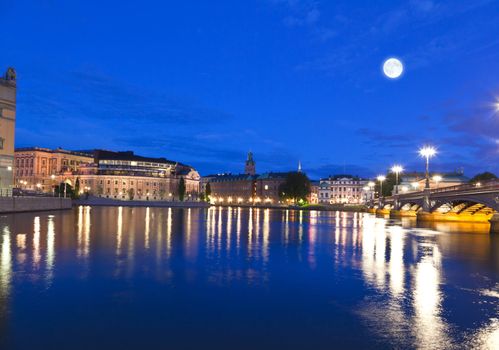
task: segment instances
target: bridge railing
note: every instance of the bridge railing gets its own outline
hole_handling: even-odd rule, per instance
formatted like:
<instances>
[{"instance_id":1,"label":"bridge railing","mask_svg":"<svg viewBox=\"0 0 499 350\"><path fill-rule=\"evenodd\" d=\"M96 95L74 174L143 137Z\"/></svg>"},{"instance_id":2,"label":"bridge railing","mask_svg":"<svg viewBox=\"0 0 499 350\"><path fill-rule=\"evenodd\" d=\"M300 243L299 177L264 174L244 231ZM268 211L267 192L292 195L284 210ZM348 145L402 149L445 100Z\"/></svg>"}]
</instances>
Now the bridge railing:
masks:
<instances>
[{"instance_id":1,"label":"bridge railing","mask_svg":"<svg viewBox=\"0 0 499 350\"><path fill-rule=\"evenodd\" d=\"M499 188L499 180L492 180L478 184L465 184L453 186L439 188L433 189L432 188L431 193L437 193L454 191L475 190L479 190L490 189Z\"/></svg>"},{"instance_id":2,"label":"bridge railing","mask_svg":"<svg viewBox=\"0 0 499 350\"><path fill-rule=\"evenodd\" d=\"M483 182L478 185L476 184L464 184L431 189L430 194L453 192L476 190L476 191L492 189L497 189L499 192L499 179ZM407 199L420 197L424 195L424 191L414 191L416 192L402 193L397 196ZM395 198L395 196L388 196L383 198L386 201L393 201Z\"/></svg>"}]
</instances>

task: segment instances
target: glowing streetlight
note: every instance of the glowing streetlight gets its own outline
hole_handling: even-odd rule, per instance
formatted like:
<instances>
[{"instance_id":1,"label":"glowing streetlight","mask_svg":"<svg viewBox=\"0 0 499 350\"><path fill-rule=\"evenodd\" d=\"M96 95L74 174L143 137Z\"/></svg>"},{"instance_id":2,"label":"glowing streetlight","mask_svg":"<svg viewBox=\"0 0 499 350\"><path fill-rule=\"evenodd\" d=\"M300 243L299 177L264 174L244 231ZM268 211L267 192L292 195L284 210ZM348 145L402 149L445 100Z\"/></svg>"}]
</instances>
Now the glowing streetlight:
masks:
<instances>
[{"instance_id":1,"label":"glowing streetlight","mask_svg":"<svg viewBox=\"0 0 499 350\"><path fill-rule=\"evenodd\" d=\"M425 189L429 189L430 188L429 175L429 159L434 156L437 152L435 148L431 146L424 146L419 150L419 154L426 159L426 180Z\"/></svg>"},{"instance_id":2,"label":"glowing streetlight","mask_svg":"<svg viewBox=\"0 0 499 350\"><path fill-rule=\"evenodd\" d=\"M380 183L380 192L379 197L382 197L382 185L383 183L386 179L386 177L382 175L379 175L377 178L377 179Z\"/></svg>"},{"instance_id":3,"label":"glowing streetlight","mask_svg":"<svg viewBox=\"0 0 499 350\"><path fill-rule=\"evenodd\" d=\"M392 172L395 173L396 177L395 186L395 194L398 194L398 179L399 173L403 172L403 167L399 165L394 165L391 169Z\"/></svg>"},{"instance_id":4,"label":"glowing streetlight","mask_svg":"<svg viewBox=\"0 0 499 350\"><path fill-rule=\"evenodd\" d=\"M434 175L432 178L432 179L436 184L436 188L438 188L439 182L442 181L442 176L438 175Z\"/></svg>"}]
</instances>

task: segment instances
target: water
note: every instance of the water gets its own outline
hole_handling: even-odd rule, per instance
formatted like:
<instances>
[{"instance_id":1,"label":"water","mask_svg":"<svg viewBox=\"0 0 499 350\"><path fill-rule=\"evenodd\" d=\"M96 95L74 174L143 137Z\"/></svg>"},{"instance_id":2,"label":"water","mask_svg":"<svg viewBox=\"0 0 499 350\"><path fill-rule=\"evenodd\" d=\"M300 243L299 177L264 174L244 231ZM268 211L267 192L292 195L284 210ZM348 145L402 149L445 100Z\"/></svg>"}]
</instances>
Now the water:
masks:
<instances>
[{"instance_id":1,"label":"water","mask_svg":"<svg viewBox=\"0 0 499 350\"><path fill-rule=\"evenodd\" d=\"M79 207L71 211L17 214L0 217L0 348L5 349L178 349L249 349L286 348L309 349L350 348L418 348L425 349L468 348L499 348L499 236L487 234L487 225L438 225L433 228L414 228L414 222L388 221L368 214L258 209L198 209Z\"/></svg>"}]
</instances>

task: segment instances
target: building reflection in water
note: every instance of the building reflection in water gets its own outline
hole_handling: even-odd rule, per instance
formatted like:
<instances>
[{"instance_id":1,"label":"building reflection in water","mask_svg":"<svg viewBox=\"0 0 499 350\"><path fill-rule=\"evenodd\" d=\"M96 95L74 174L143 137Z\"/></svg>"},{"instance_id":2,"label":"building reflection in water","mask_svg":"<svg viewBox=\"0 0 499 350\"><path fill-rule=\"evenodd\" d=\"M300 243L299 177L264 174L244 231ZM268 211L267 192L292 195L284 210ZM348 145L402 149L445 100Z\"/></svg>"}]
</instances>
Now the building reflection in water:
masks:
<instances>
[{"instance_id":1,"label":"building reflection in water","mask_svg":"<svg viewBox=\"0 0 499 350\"><path fill-rule=\"evenodd\" d=\"M282 210L255 208L212 207L208 209L136 208L95 208L79 206L74 212L51 214L25 214L22 220L1 222L0 261L0 299L7 300L13 289L13 271L19 272L18 281L25 283L25 275L39 275L50 289L58 277L56 264L73 263L73 257L66 252L76 252L74 264L85 280L97 274L113 278L134 279L140 272L142 278L161 282L180 281L184 278L192 283L212 283L225 286L237 279L253 286L267 284L273 278L282 278L283 271L275 267L291 262L311 273L322 273L328 276L346 265L350 274L345 278L356 279L364 295L358 300L359 314L373 325L374 331L401 342L399 348L411 336L417 348L435 348L438 343L444 348L454 344L451 325L444 311L446 294L441 286L448 282L444 279L443 257L460 259L471 256L475 265L489 269L498 268L489 262L497 258L491 246L495 242L487 235L440 234L429 228L416 228L366 214L352 213ZM478 322L484 326L469 334L468 340L479 347L498 344L499 324L493 317L485 317ZM105 259L107 265L99 265L99 259ZM179 271L179 266L190 265L183 271Z\"/></svg>"}]
</instances>

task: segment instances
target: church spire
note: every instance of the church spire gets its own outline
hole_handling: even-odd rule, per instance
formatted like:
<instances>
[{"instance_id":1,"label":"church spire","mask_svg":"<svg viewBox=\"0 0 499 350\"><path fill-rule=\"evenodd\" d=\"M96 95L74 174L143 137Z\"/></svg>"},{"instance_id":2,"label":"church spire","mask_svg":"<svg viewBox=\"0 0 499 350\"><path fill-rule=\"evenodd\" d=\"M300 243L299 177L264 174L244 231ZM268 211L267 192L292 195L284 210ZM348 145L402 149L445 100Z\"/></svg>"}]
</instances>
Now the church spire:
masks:
<instances>
[{"instance_id":1,"label":"church spire","mask_svg":"<svg viewBox=\"0 0 499 350\"><path fill-rule=\"evenodd\" d=\"M298 172L301 173L302 171L302 167L300 159L298 162Z\"/></svg>"},{"instance_id":2,"label":"church spire","mask_svg":"<svg viewBox=\"0 0 499 350\"><path fill-rule=\"evenodd\" d=\"M249 150L245 166L245 174L251 175L255 175L256 173L256 166L255 162L253 158L253 153L250 151Z\"/></svg>"}]
</instances>

